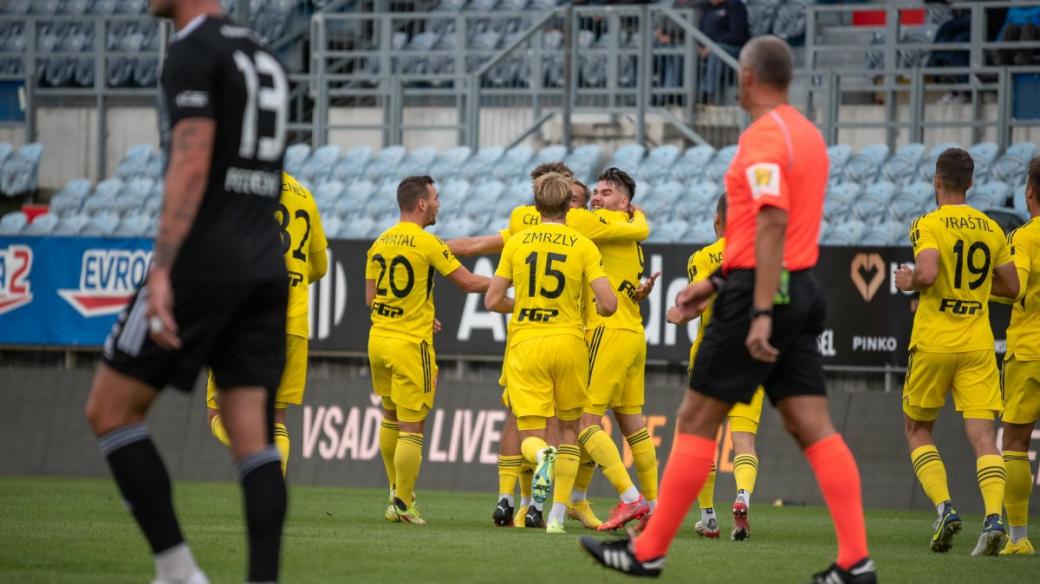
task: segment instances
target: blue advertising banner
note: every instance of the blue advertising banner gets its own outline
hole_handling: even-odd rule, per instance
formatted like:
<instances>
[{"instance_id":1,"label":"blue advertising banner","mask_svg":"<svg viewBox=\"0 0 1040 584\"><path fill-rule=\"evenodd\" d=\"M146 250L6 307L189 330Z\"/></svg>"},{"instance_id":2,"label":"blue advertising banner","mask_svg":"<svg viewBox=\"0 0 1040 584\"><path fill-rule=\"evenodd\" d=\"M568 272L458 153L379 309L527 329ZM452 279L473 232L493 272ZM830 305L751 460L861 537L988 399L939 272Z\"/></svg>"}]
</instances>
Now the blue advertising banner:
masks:
<instances>
[{"instance_id":1,"label":"blue advertising banner","mask_svg":"<svg viewBox=\"0 0 1040 584\"><path fill-rule=\"evenodd\" d=\"M127 303L134 290L146 277L151 256L152 240L143 238L27 237L1 237L0 242L0 345L99 345L103 343L118 314Z\"/></svg>"}]
</instances>

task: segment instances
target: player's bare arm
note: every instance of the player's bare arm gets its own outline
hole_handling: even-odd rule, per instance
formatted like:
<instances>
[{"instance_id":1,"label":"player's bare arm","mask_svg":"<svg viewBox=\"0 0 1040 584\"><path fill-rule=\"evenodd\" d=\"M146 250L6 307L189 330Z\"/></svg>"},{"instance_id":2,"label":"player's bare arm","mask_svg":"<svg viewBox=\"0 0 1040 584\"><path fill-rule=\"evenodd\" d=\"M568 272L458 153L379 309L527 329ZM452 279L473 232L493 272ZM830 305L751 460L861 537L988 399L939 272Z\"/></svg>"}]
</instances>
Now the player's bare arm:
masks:
<instances>
[{"instance_id":1,"label":"player's bare arm","mask_svg":"<svg viewBox=\"0 0 1040 584\"><path fill-rule=\"evenodd\" d=\"M995 268L993 274L993 282L991 292L992 295L1011 299L1020 299L1024 290L1021 284L1017 270L1013 262L1009 262Z\"/></svg>"},{"instance_id":2,"label":"player's bare arm","mask_svg":"<svg viewBox=\"0 0 1040 584\"><path fill-rule=\"evenodd\" d=\"M490 278L473 274L468 268L461 266L446 277L462 290L468 293L482 293L488 290L491 280Z\"/></svg>"},{"instance_id":3,"label":"player's bare arm","mask_svg":"<svg viewBox=\"0 0 1040 584\"><path fill-rule=\"evenodd\" d=\"M328 264L327 257L323 250L318 251L320 252L310 254L309 271L308 278L309 282L314 282L319 280L327 274L328 268Z\"/></svg>"},{"instance_id":4,"label":"player's bare arm","mask_svg":"<svg viewBox=\"0 0 1040 584\"><path fill-rule=\"evenodd\" d=\"M507 314L512 313L514 304L513 299L509 298L506 293L512 282L505 278L497 275L493 277L485 295L485 308L490 311Z\"/></svg>"},{"instance_id":5,"label":"player's bare arm","mask_svg":"<svg viewBox=\"0 0 1040 584\"><path fill-rule=\"evenodd\" d=\"M710 278L691 283L676 296L676 304L668 310L666 317L668 322L677 325L686 323L696 318L702 314L717 291L714 282Z\"/></svg>"},{"instance_id":6,"label":"player's bare arm","mask_svg":"<svg viewBox=\"0 0 1040 584\"><path fill-rule=\"evenodd\" d=\"M469 257L481 255L489 255L501 252L504 246L504 241L501 234L495 234L493 235L488 235L468 237L462 237L449 240L445 242L454 255L460 257Z\"/></svg>"},{"instance_id":7,"label":"player's bare arm","mask_svg":"<svg viewBox=\"0 0 1040 584\"><path fill-rule=\"evenodd\" d=\"M609 279L605 277L594 279L590 284L596 301L596 310L599 315L607 317L613 315L617 309L617 297L612 288Z\"/></svg>"},{"instance_id":8,"label":"player's bare arm","mask_svg":"<svg viewBox=\"0 0 1040 584\"><path fill-rule=\"evenodd\" d=\"M788 215L785 210L771 206L763 206L757 216L755 287L753 301L754 310L772 310L774 298L779 285ZM765 362L775 362L779 353L769 342L772 331L772 319L770 315L764 314L752 319L746 343L749 352L754 359Z\"/></svg>"},{"instance_id":9,"label":"player's bare arm","mask_svg":"<svg viewBox=\"0 0 1040 584\"><path fill-rule=\"evenodd\" d=\"M180 347L180 339L176 336L177 326L172 314L173 300L170 272L185 238L191 230L205 191L211 163L216 123L212 119L198 118L188 118L178 123L172 130L169 168L166 175L164 187L166 195L159 223L158 233L155 239L151 270L148 278L149 298L149 316L153 319L158 318L162 326L152 325L151 337L162 347L172 350Z\"/></svg>"},{"instance_id":10,"label":"player's bare arm","mask_svg":"<svg viewBox=\"0 0 1040 584\"><path fill-rule=\"evenodd\" d=\"M915 258L915 265L913 269L903 264L896 272L895 281L897 288L904 291L924 291L933 285L938 275L939 267L939 252L935 249L924 249Z\"/></svg>"},{"instance_id":11,"label":"player's bare arm","mask_svg":"<svg viewBox=\"0 0 1040 584\"><path fill-rule=\"evenodd\" d=\"M372 279L365 279L366 306L371 307L373 301L376 295L376 281Z\"/></svg>"}]
</instances>

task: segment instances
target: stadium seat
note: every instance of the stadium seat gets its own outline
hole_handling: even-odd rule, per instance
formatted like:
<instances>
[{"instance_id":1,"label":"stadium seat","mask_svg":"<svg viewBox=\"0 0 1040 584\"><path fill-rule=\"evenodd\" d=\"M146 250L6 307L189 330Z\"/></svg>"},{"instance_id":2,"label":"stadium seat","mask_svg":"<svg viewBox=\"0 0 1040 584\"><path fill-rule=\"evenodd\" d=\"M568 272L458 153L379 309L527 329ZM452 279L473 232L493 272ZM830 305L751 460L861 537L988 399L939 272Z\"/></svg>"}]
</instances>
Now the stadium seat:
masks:
<instances>
[{"instance_id":1,"label":"stadium seat","mask_svg":"<svg viewBox=\"0 0 1040 584\"><path fill-rule=\"evenodd\" d=\"M365 145L359 145L351 148L340 158L336 161L333 173L334 179L348 184L362 177L366 176L367 167L372 157L372 147Z\"/></svg>"},{"instance_id":2,"label":"stadium seat","mask_svg":"<svg viewBox=\"0 0 1040 584\"><path fill-rule=\"evenodd\" d=\"M401 178L409 176L419 176L428 174L429 168L437 156L437 152L436 148L430 147L422 147L410 151L407 155L397 167L397 175Z\"/></svg>"},{"instance_id":3,"label":"stadium seat","mask_svg":"<svg viewBox=\"0 0 1040 584\"><path fill-rule=\"evenodd\" d=\"M479 150L465 162L460 171L462 177L471 180L489 176L492 172L497 162L504 156L505 150L500 147L486 147Z\"/></svg>"},{"instance_id":4,"label":"stadium seat","mask_svg":"<svg viewBox=\"0 0 1040 584\"><path fill-rule=\"evenodd\" d=\"M715 157L707 164L705 172L707 178L713 182L721 184L723 177L736 153L737 149L737 145L731 145L725 147L718 151Z\"/></svg>"},{"instance_id":5,"label":"stadium seat","mask_svg":"<svg viewBox=\"0 0 1040 584\"><path fill-rule=\"evenodd\" d=\"M598 164L600 159L601 151L599 144L585 144L577 148L563 159L566 165L572 169L576 177L586 177L593 174L599 169Z\"/></svg>"},{"instance_id":6,"label":"stadium seat","mask_svg":"<svg viewBox=\"0 0 1040 584\"><path fill-rule=\"evenodd\" d=\"M458 174L460 170L471 155L473 151L468 147L461 146L448 149L438 153L430 165L429 169L429 173L436 181L443 181Z\"/></svg>"},{"instance_id":7,"label":"stadium seat","mask_svg":"<svg viewBox=\"0 0 1040 584\"><path fill-rule=\"evenodd\" d=\"M302 178L314 184L318 184L322 182L332 175L335 165L340 153L340 148L338 145L330 144L321 147L314 151L303 167L302 174Z\"/></svg>"},{"instance_id":8,"label":"stadium seat","mask_svg":"<svg viewBox=\"0 0 1040 584\"><path fill-rule=\"evenodd\" d=\"M716 154L715 149L709 145L699 145L686 150L682 157L678 158L673 165L671 171L674 178L682 182L689 182L703 177L706 168Z\"/></svg>"},{"instance_id":9,"label":"stadium seat","mask_svg":"<svg viewBox=\"0 0 1040 584\"><path fill-rule=\"evenodd\" d=\"M560 162L566 158L568 152L565 146L561 145L550 145L543 148L536 153L533 158L529 161L525 170L525 174L529 173L537 166L545 163Z\"/></svg>"},{"instance_id":10,"label":"stadium seat","mask_svg":"<svg viewBox=\"0 0 1040 584\"><path fill-rule=\"evenodd\" d=\"M672 243L680 241L686 233L690 229L690 225L685 221L681 219L675 219L663 223L651 230L647 241L655 243Z\"/></svg>"},{"instance_id":11,"label":"stadium seat","mask_svg":"<svg viewBox=\"0 0 1040 584\"><path fill-rule=\"evenodd\" d=\"M160 196L151 196L145 201L144 210L149 216L157 217L163 205L163 198Z\"/></svg>"},{"instance_id":12,"label":"stadium seat","mask_svg":"<svg viewBox=\"0 0 1040 584\"><path fill-rule=\"evenodd\" d=\"M347 183L344 195L341 200L349 202L352 206L357 206L365 204L376 192L376 186L372 182L365 180L359 180Z\"/></svg>"},{"instance_id":13,"label":"stadium seat","mask_svg":"<svg viewBox=\"0 0 1040 584\"><path fill-rule=\"evenodd\" d=\"M22 235L48 235L52 233L56 226L59 220L58 216L52 213L48 212L35 217L32 222L25 226L22 231Z\"/></svg>"},{"instance_id":14,"label":"stadium seat","mask_svg":"<svg viewBox=\"0 0 1040 584\"><path fill-rule=\"evenodd\" d=\"M832 185L840 183L844 175L844 168L852 154L851 147L845 144L839 144L828 147L827 151L829 166L829 174L828 183Z\"/></svg>"},{"instance_id":15,"label":"stadium seat","mask_svg":"<svg viewBox=\"0 0 1040 584\"><path fill-rule=\"evenodd\" d=\"M139 237L143 236L147 233L151 220L150 216L144 213L133 213L122 218L111 235L129 237Z\"/></svg>"},{"instance_id":16,"label":"stadium seat","mask_svg":"<svg viewBox=\"0 0 1040 584\"><path fill-rule=\"evenodd\" d=\"M868 228L862 221L855 220L841 222L833 225L828 234L827 240L824 242L830 245L840 245L847 246L860 244Z\"/></svg>"},{"instance_id":17,"label":"stadium seat","mask_svg":"<svg viewBox=\"0 0 1040 584\"><path fill-rule=\"evenodd\" d=\"M86 226L89 220L89 216L84 213L74 213L60 219L58 224L53 231L53 235L79 235Z\"/></svg>"},{"instance_id":18,"label":"stadium seat","mask_svg":"<svg viewBox=\"0 0 1040 584\"><path fill-rule=\"evenodd\" d=\"M338 201L344 198L346 189L345 185L341 182L337 181L328 181L318 185L313 193L315 201L319 207L331 208L335 206Z\"/></svg>"},{"instance_id":19,"label":"stadium seat","mask_svg":"<svg viewBox=\"0 0 1040 584\"><path fill-rule=\"evenodd\" d=\"M285 172L294 177L300 176L304 165L311 152L310 144L298 143L286 147L284 167Z\"/></svg>"},{"instance_id":20,"label":"stadium seat","mask_svg":"<svg viewBox=\"0 0 1040 584\"><path fill-rule=\"evenodd\" d=\"M875 225L885 220L887 207L896 194L897 188L893 183L886 181L871 183L863 192L862 195L853 202L852 209L855 218L869 225Z\"/></svg>"},{"instance_id":21,"label":"stadium seat","mask_svg":"<svg viewBox=\"0 0 1040 584\"><path fill-rule=\"evenodd\" d=\"M936 161L942 153L951 148L959 148L960 144L950 142L937 145L930 150L927 157L922 160L918 169L917 174L919 179L930 184L934 178Z\"/></svg>"},{"instance_id":22,"label":"stadium seat","mask_svg":"<svg viewBox=\"0 0 1040 584\"><path fill-rule=\"evenodd\" d=\"M924 182L916 182L905 186L894 196L888 207L888 215L891 220L907 223L934 207L934 186Z\"/></svg>"},{"instance_id":23,"label":"stadium seat","mask_svg":"<svg viewBox=\"0 0 1040 584\"><path fill-rule=\"evenodd\" d=\"M989 209L985 211L990 218L997 222L1003 232L1006 234L1022 226L1026 221L1017 213L1010 209Z\"/></svg>"},{"instance_id":24,"label":"stadium seat","mask_svg":"<svg viewBox=\"0 0 1040 584\"><path fill-rule=\"evenodd\" d=\"M118 214L112 211L107 211L91 216L81 232L85 236L112 236L121 219Z\"/></svg>"},{"instance_id":25,"label":"stadium seat","mask_svg":"<svg viewBox=\"0 0 1040 584\"><path fill-rule=\"evenodd\" d=\"M521 144L510 149L496 162L492 171L495 177L501 180L511 180L517 178L522 178L526 179L525 171L531 159L534 155L532 150L527 146Z\"/></svg>"},{"instance_id":26,"label":"stadium seat","mask_svg":"<svg viewBox=\"0 0 1040 584\"><path fill-rule=\"evenodd\" d=\"M12 145L8 143L0 143L0 168L10 158L14 151L14 149Z\"/></svg>"},{"instance_id":27,"label":"stadium seat","mask_svg":"<svg viewBox=\"0 0 1040 584\"><path fill-rule=\"evenodd\" d=\"M972 158L975 166L974 173L974 182L981 182L989 179L991 172L991 167L996 160L999 153L999 147L994 143L990 142L974 144L967 149Z\"/></svg>"},{"instance_id":28,"label":"stadium seat","mask_svg":"<svg viewBox=\"0 0 1040 584\"><path fill-rule=\"evenodd\" d=\"M1015 189L1013 197L1013 207L1016 212L1026 220L1030 217L1025 192L1025 185L1022 185Z\"/></svg>"},{"instance_id":29,"label":"stadium seat","mask_svg":"<svg viewBox=\"0 0 1040 584\"><path fill-rule=\"evenodd\" d=\"M675 162L679 158L680 152L678 146L667 144L653 148L645 160L642 161L639 170L640 176L650 180L657 180L662 179L671 175L671 169Z\"/></svg>"},{"instance_id":30,"label":"stadium seat","mask_svg":"<svg viewBox=\"0 0 1040 584\"><path fill-rule=\"evenodd\" d=\"M124 180L128 180L135 177L148 175L148 165L154 151L151 145L145 144L138 144L129 148L127 152L117 165L115 176Z\"/></svg>"},{"instance_id":31,"label":"stadium seat","mask_svg":"<svg viewBox=\"0 0 1040 584\"><path fill-rule=\"evenodd\" d=\"M640 200L639 204L650 222L656 225L664 222L671 218L669 212L672 206L661 198L657 197L651 192L647 198Z\"/></svg>"},{"instance_id":32,"label":"stadium seat","mask_svg":"<svg viewBox=\"0 0 1040 584\"><path fill-rule=\"evenodd\" d=\"M833 186L827 189L824 205L824 217L834 225L849 218L854 204L859 197L862 190L858 184L850 182L845 182Z\"/></svg>"},{"instance_id":33,"label":"stadium seat","mask_svg":"<svg viewBox=\"0 0 1040 584\"><path fill-rule=\"evenodd\" d=\"M994 164L992 168L993 179L1015 186L1026 184L1026 174L1029 162L1038 153L1036 144L1026 142L1012 145L1005 152Z\"/></svg>"},{"instance_id":34,"label":"stadium seat","mask_svg":"<svg viewBox=\"0 0 1040 584\"><path fill-rule=\"evenodd\" d=\"M0 179L0 189L9 196L20 195L36 191L39 165L45 148L39 143L29 143L24 145L4 162Z\"/></svg>"},{"instance_id":35,"label":"stadium seat","mask_svg":"<svg viewBox=\"0 0 1040 584\"><path fill-rule=\"evenodd\" d=\"M120 196L116 201L115 210L123 214L127 213L144 206L146 200L150 195L153 189L154 183L153 179L143 177L134 179L126 183L123 191Z\"/></svg>"},{"instance_id":36,"label":"stadium seat","mask_svg":"<svg viewBox=\"0 0 1040 584\"><path fill-rule=\"evenodd\" d=\"M881 176L884 180L900 185L916 179L917 170L925 153L925 145L918 143L910 143L898 148L889 160L883 165Z\"/></svg>"},{"instance_id":37,"label":"stadium seat","mask_svg":"<svg viewBox=\"0 0 1040 584\"><path fill-rule=\"evenodd\" d=\"M72 179L65 184L51 199L49 204L50 212L62 216L75 211L79 210L84 200L89 194L92 187L91 182L87 179Z\"/></svg>"},{"instance_id":38,"label":"stadium seat","mask_svg":"<svg viewBox=\"0 0 1040 584\"><path fill-rule=\"evenodd\" d=\"M845 168L845 180L851 182L866 185L876 179L889 154L889 146L882 144L874 144L864 148L850 158Z\"/></svg>"},{"instance_id":39,"label":"stadium seat","mask_svg":"<svg viewBox=\"0 0 1040 584\"><path fill-rule=\"evenodd\" d=\"M702 220L693 224L684 236L682 241L698 244L710 244L716 240L716 235L714 229L714 225L712 220Z\"/></svg>"},{"instance_id":40,"label":"stadium seat","mask_svg":"<svg viewBox=\"0 0 1040 584\"><path fill-rule=\"evenodd\" d=\"M19 210L6 213L0 220L0 235L18 235L28 223L28 218L26 214Z\"/></svg>"},{"instance_id":41,"label":"stadium seat","mask_svg":"<svg viewBox=\"0 0 1040 584\"><path fill-rule=\"evenodd\" d=\"M616 167L626 172L635 178L639 178L639 169L646 150L642 145L629 143L622 146L616 150L611 160L607 163L606 167Z\"/></svg>"},{"instance_id":42,"label":"stadium seat","mask_svg":"<svg viewBox=\"0 0 1040 584\"><path fill-rule=\"evenodd\" d=\"M653 194L662 200L671 207L674 207L681 197L683 197L684 188L682 184L676 181L668 179L658 183L653 190Z\"/></svg>"},{"instance_id":43,"label":"stadium seat","mask_svg":"<svg viewBox=\"0 0 1040 584\"><path fill-rule=\"evenodd\" d=\"M472 214L473 218L486 216L488 208L493 206L501 197L506 187L502 182L495 180L478 183L473 186L469 196L469 200L464 206L467 212Z\"/></svg>"},{"instance_id":44,"label":"stadium seat","mask_svg":"<svg viewBox=\"0 0 1040 584\"><path fill-rule=\"evenodd\" d=\"M1011 187L1003 182L986 182L981 184L977 184L968 191L966 202L971 206L984 211L1004 207L1012 193Z\"/></svg>"},{"instance_id":45,"label":"stadium seat","mask_svg":"<svg viewBox=\"0 0 1040 584\"><path fill-rule=\"evenodd\" d=\"M467 196L470 192L470 182L460 179L454 179L441 184L439 192L443 207L457 210L466 204Z\"/></svg>"},{"instance_id":46,"label":"stadium seat","mask_svg":"<svg viewBox=\"0 0 1040 584\"><path fill-rule=\"evenodd\" d=\"M891 245L904 245L903 239L909 244L908 235L908 226L901 222L889 220L878 224L868 229L863 238L861 244L866 245L884 246Z\"/></svg>"}]
</instances>

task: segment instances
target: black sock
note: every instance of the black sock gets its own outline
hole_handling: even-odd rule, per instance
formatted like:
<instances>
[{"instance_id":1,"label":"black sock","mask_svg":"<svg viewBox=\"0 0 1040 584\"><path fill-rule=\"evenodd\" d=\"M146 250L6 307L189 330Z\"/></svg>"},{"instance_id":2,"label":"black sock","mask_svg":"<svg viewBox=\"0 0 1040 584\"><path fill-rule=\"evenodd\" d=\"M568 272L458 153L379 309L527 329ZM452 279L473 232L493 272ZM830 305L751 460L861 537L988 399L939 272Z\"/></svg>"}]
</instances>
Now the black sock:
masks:
<instances>
[{"instance_id":1,"label":"black sock","mask_svg":"<svg viewBox=\"0 0 1040 584\"><path fill-rule=\"evenodd\" d=\"M277 582L278 578L282 530L287 506L287 491L281 469L280 453L271 445L265 449L245 457L236 463L242 485L249 544L249 582Z\"/></svg>"},{"instance_id":2,"label":"black sock","mask_svg":"<svg viewBox=\"0 0 1040 584\"><path fill-rule=\"evenodd\" d=\"M159 453L151 439L144 423L121 427L98 438L100 450L107 460L114 478L128 507L140 526L155 555L185 542L173 508L170 479Z\"/></svg>"}]
</instances>

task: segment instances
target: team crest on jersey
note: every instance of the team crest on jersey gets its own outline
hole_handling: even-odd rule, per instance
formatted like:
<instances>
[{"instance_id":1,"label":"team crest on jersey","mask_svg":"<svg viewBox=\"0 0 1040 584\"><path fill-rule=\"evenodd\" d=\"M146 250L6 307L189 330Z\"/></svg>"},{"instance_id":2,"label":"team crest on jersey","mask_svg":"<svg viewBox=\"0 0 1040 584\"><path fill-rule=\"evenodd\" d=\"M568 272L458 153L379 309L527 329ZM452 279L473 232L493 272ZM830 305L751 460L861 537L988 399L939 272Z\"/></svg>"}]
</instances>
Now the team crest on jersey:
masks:
<instances>
[{"instance_id":1,"label":"team crest on jersey","mask_svg":"<svg viewBox=\"0 0 1040 584\"><path fill-rule=\"evenodd\" d=\"M776 197L780 196L780 168L778 164L774 163L757 163L748 167L746 172L752 195L754 199L758 199L764 196L771 196Z\"/></svg>"},{"instance_id":2,"label":"team crest on jersey","mask_svg":"<svg viewBox=\"0 0 1040 584\"><path fill-rule=\"evenodd\" d=\"M93 317L117 314L126 306L134 292L147 277L152 252L142 250L123 250L87 249L83 255L78 289L59 289L57 293L84 317Z\"/></svg>"},{"instance_id":3,"label":"team crest on jersey","mask_svg":"<svg viewBox=\"0 0 1040 584\"><path fill-rule=\"evenodd\" d=\"M12 245L0 250L0 314L4 314L32 302L33 297L29 278L33 261L33 251L30 247L22 245Z\"/></svg>"}]
</instances>

